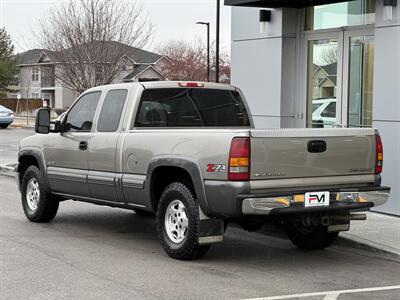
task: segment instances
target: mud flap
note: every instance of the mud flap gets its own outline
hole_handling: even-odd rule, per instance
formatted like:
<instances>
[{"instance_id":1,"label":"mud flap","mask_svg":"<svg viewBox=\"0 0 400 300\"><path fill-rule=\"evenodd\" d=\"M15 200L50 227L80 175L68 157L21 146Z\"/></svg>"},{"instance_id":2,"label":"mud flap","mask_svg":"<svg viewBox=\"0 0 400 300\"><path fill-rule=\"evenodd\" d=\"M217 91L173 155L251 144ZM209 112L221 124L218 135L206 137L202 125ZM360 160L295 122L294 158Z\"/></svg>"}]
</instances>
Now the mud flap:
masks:
<instances>
[{"instance_id":1,"label":"mud flap","mask_svg":"<svg viewBox=\"0 0 400 300\"><path fill-rule=\"evenodd\" d=\"M200 245L221 242L223 241L224 225L224 220L220 219L212 218L207 217L203 212L199 206L199 238L198 242Z\"/></svg>"}]
</instances>

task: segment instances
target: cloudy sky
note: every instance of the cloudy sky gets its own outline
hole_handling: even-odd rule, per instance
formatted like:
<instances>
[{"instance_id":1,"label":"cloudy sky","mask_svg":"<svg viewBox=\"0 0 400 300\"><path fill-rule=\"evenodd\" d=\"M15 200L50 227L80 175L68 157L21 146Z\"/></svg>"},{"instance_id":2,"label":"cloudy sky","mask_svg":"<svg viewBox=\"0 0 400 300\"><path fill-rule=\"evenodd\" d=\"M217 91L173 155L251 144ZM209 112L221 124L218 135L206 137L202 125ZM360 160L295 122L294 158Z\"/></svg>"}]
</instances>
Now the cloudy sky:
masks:
<instances>
[{"instance_id":1,"label":"cloudy sky","mask_svg":"<svg viewBox=\"0 0 400 300\"><path fill-rule=\"evenodd\" d=\"M206 29L202 26L196 25L195 22L200 21L207 21L211 23L212 39L215 35L215 18L216 0L142 0L143 5L149 19L154 26L155 30L152 47L171 39L181 39L192 41L197 37L205 39ZM60 5L64 0L0 0L0 27L5 27L11 36L15 45L16 51L19 52L40 46L36 42L33 33L37 27L39 19L45 19L50 8ZM222 7L221 12L221 48L226 51L229 51L230 39L230 8L226 7ZM124 1L135 1L133 0L121 0Z\"/></svg>"}]
</instances>

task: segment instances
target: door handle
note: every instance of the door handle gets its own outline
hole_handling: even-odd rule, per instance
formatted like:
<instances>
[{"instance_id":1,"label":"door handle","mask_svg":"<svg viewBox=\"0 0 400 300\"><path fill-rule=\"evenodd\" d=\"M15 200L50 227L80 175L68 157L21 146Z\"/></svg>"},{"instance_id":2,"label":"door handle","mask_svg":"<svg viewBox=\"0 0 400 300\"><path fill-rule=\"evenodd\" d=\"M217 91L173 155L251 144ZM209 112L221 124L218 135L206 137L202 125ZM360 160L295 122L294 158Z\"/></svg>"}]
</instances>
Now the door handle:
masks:
<instances>
[{"instance_id":1,"label":"door handle","mask_svg":"<svg viewBox=\"0 0 400 300\"><path fill-rule=\"evenodd\" d=\"M79 149L82 150L87 150L88 145L87 141L81 141L79 144Z\"/></svg>"}]
</instances>

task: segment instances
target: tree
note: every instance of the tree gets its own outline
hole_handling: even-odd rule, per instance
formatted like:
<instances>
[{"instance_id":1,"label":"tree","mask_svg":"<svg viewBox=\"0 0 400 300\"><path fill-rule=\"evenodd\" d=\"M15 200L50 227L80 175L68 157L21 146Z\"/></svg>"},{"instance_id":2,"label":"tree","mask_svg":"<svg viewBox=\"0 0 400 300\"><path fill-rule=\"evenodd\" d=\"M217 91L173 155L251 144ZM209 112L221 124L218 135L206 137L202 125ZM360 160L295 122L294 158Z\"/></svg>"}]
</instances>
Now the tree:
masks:
<instances>
[{"instance_id":1,"label":"tree","mask_svg":"<svg viewBox=\"0 0 400 300\"><path fill-rule=\"evenodd\" d=\"M157 51L161 54L169 58L170 63L163 66L162 72L166 75L168 79L173 80L202 81L206 81L207 67L207 46L200 39L196 39L192 43L181 40L173 40L159 46ZM228 55L223 52L220 56L220 76L222 80L221 82L225 82L229 81L230 73L230 63ZM210 81L215 77L215 43L213 42L210 46L211 51L210 55L211 59L210 65L211 71Z\"/></svg>"},{"instance_id":2,"label":"tree","mask_svg":"<svg viewBox=\"0 0 400 300\"><path fill-rule=\"evenodd\" d=\"M16 64L14 58L14 47L11 40L10 36L6 33L5 27L0 30L0 93L3 93L9 91L8 86L12 84L15 79L16 69Z\"/></svg>"},{"instance_id":3,"label":"tree","mask_svg":"<svg viewBox=\"0 0 400 300\"><path fill-rule=\"evenodd\" d=\"M323 49L321 55L322 60L324 63L324 65L328 65L330 64L337 63L338 53L338 49L337 45L329 45L331 46L325 47Z\"/></svg>"},{"instance_id":4,"label":"tree","mask_svg":"<svg viewBox=\"0 0 400 300\"><path fill-rule=\"evenodd\" d=\"M152 33L152 26L143 15L143 6L137 1L80 0L71 0L52 10L46 20L42 21L38 35L44 48L48 49L53 58L57 63L54 75L63 85L80 93L93 86L111 83L124 68L128 51L132 51L132 47L142 48L148 44Z\"/></svg>"}]
</instances>

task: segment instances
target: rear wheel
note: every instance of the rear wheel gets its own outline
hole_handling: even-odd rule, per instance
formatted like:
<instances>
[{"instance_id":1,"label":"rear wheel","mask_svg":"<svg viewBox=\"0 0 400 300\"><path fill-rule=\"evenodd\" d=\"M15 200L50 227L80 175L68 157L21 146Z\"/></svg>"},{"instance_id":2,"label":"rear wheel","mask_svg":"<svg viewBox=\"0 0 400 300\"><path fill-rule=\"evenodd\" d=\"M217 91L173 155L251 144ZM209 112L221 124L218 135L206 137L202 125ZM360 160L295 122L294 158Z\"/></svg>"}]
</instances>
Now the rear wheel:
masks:
<instances>
[{"instance_id":1,"label":"rear wheel","mask_svg":"<svg viewBox=\"0 0 400 300\"><path fill-rule=\"evenodd\" d=\"M11 124L0 124L0 128L5 129Z\"/></svg>"},{"instance_id":2,"label":"rear wheel","mask_svg":"<svg viewBox=\"0 0 400 300\"><path fill-rule=\"evenodd\" d=\"M199 235L198 236L199 213L197 203L193 194L187 186L179 182L175 182L167 186L162 195L160 201L157 211L157 230L159 238L163 248L168 255L173 258L183 260L191 260L199 258L205 255L210 246L208 245L199 245L198 241Z\"/></svg>"},{"instance_id":3,"label":"rear wheel","mask_svg":"<svg viewBox=\"0 0 400 300\"><path fill-rule=\"evenodd\" d=\"M43 177L39 169L35 166L30 166L24 173L21 185L21 196L22 204L24 211L26 217L32 222L48 222L52 220L56 215L58 210L59 204L58 199L52 198L46 193L44 181Z\"/></svg>"},{"instance_id":4,"label":"rear wheel","mask_svg":"<svg viewBox=\"0 0 400 300\"><path fill-rule=\"evenodd\" d=\"M317 250L326 248L330 246L337 240L338 236L337 232L332 233L328 232L327 227L321 225L315 226L311 225L306 227L306 226L300 224L292 223L287 225L286 230L288 236L291 241L298 247L302 249L313 250Z\"/></svg>"}]
</instances>

